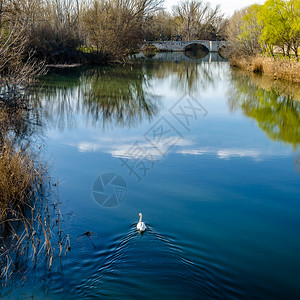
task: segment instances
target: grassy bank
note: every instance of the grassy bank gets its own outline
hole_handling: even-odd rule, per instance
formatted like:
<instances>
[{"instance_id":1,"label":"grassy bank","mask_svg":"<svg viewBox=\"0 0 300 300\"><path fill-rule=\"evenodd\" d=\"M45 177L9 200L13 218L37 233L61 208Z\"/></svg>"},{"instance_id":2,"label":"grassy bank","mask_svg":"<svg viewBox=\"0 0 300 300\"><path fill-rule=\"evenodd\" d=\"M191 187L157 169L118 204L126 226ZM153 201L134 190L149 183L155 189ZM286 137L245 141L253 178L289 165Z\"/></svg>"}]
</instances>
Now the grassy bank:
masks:
<instances>
[{"instance_id":1,"label":"grassy bank","mask_svg":"<svg viewBox=\"0 0 300 300\"><path fill-rule=\"evenodd\" d=\"M248 57L247 58L234 56L230 58L230 63L232 67L237 67L246 70L250 72L257 73L270 76L274 79L278 79L292 81L290 82L300 83L300 62L294 59L282 58L274 58L262 56Z\"/></svg>"}]
</instances>

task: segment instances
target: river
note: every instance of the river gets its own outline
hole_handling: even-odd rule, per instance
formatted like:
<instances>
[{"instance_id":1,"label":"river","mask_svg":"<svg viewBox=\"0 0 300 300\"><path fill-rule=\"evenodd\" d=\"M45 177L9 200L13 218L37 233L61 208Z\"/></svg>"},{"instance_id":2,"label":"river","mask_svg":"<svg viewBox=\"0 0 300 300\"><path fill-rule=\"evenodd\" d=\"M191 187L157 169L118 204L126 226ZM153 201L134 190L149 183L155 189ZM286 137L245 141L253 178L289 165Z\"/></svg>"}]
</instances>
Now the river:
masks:
<instances>
[{"instance_id":1,"label":"river","mask_svg":"<svg viewBox=\"0 0 300 300\"><path fill-rule=\"evenodd\" d=\"M199 59L179 53L160 53L150 59L139 55L130 65L109 67L84 67L52 71L43 78L33 97L38 100L39 128L38 135L45 148L45 157L51 164L51 176L59 181L59 196L63 231L69 235L72 249L60 260L56 259L50 271L28 268L26 283L16 282L10 290L2 293L3 298L36 299L243 299L297 299L300 293L300 201L300 114L299 87L232 70L227 61L216 54L211 54ZM148 229L140 235L135 227L140 211Z\"/></svg>"}]
</instances>

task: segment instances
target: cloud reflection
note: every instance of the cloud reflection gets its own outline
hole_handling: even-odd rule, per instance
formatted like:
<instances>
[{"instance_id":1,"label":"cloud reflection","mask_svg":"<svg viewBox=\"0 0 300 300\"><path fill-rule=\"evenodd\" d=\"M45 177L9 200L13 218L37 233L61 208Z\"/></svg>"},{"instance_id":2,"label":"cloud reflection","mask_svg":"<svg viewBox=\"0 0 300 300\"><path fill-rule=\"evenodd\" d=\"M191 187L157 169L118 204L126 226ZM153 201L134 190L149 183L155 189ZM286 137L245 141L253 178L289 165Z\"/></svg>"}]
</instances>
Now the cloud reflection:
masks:
<instances>
[{"instance_id":1,"label":"cloud reflection","mask_svg":"<svg viewBox=\"0 0 300 300\"><path fill-rule=\"evenodd\" d=\"M185 149L179 150L175 153L186 155L212 155L216 156L220 159L246 158L250 158L255 160L257 161L265 159L269 157L286 155L290 155L289 154L288 152L284 153L280 152L280 153L273 152L275 151L270 152L263 150L248 148L220 148L222 149L216 148L197 148L199 149L193 148L195 149Z\"/></svg>"},{"instance_id":2,"label":"cloud reflection","mask_svg":"<svg viewBox=\"0 0 300 300\"><path fill-rule=\"evenodd\" d=\"M147 154L158 160L164 156L160 152L167 152L167 155L171 153L181 155L185 155L202 156L206 155L215 156L219 159L224 160L239 158L248 158L259 161L272 157L283 156L289 156L289 151L283 152L269 151L265 149L249 148L238 147L234 148L226 147L221 148L217 147L203 147L197 146L193 139L183 138L176 142L170 151L164 151L163 145L157 145L157 148L151 144L145 141L139 142L139 145L145 150ZM92 141L81 141L83 142L69 144L69 146L74 147L80 152L100 152L109 154L113 157L118 158L124 158L133 159L132 155L128 151L135 143L139 141L138 137L134 136L119 139L117 144L114 139L106 138L100 138L91 142ZM136 159L140 158L137 153Z\"/></svg>"}]
</instances>

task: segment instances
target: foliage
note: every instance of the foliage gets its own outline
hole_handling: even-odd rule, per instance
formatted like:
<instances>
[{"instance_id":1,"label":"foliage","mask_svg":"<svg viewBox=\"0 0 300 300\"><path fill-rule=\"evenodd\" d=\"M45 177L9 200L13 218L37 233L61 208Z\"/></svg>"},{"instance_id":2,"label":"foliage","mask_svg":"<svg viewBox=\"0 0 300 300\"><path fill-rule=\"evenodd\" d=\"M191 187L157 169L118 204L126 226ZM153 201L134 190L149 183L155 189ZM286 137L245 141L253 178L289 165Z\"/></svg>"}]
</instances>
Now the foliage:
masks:
<instances>
[{"instance_id":1,"label":"foliage","mask_svg":"<svg viewBox=\"0 0 300 300\"><path fill-rule=\"evenodd\" d=\"M89 0L85 1L73 0L0 0L0 27L2 31L2 44L5 44L5 39L10 37L8 31L11 27L12 19L17 26L16 30L26 41L25 57L29 53L34 53L34 57L52 64L56 63L65 64L85 62L96 56L99 57L91 62L120 61L130 52L138 47L145 35L144 29L147 16L154 13L163 0ZM96 49L88 53L77 49ZM14 51L10 51L14 57Z\"/></svg>"},{"instance_id":2,"label":"foliage","mask_svg":"<svg viewBox=\"0 0 300 300\"><path fill-rule=\"evenodd\" d=\"M290 50L293 50L296 57L298 58L298 50L300 39L300 0L291 0L287 1L283 0L269 0L262 6L258 16L263 28L261 39L261 43L270 46L279 46L282 50L284 55L290 55Z\"/></svg>"},{"instance_id":3,"label":"foliage","mask_svg":"<svg viewBox=\"0 0 300 300\"><path fill-rule=\"evenodd\" d=\"M175 6L172 13L168 13L161 8L162 0L31 0L0 0L0 27L2 32L0 46L10 37L9 31L12 27L25 42L22 54L22 60L33 54L39 61L43 60L50 64L94 63L117 62L123 62L127 54L139 49L141 44L145 40L182 40L197 39L220 40L226 38L225 29L229 21L224 18L219 6L213 7L203 0L187 0ZM14 58L16 49L9 52Z\"/></svg>"},{"instance_id":4,"label":"foliage","mask_svg":"<svg viewBox=\"0 0 300 300\"><path fill-rule=\"evenodd\" d=\"M260 53L265 53L268 55L275 56L275 51L281 50L283 56L287 55L289 58L292 50L298 61L298 49L300 45L300 0L268 0L262 5L253 5L245 9L236 12L231 19L228 29L228 33L232 56L239 54L250 56L256 55Z\"/></svg>"}]
</instances>

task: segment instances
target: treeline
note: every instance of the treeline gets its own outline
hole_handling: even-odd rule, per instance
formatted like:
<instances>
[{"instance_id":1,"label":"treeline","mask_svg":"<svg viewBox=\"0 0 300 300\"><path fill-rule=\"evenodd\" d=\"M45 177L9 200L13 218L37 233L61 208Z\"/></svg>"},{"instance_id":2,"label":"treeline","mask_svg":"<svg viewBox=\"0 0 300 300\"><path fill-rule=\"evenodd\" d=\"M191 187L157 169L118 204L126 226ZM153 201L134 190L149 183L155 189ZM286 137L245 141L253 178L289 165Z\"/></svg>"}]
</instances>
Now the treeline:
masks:
<instances>
[{"instance_id":1,"label":"treeline","mask_svg":"<svg viewBox=\"0 0 300 300\"><path fill-rule=\"evenodd\" d=\"M130 51L136 47L138 42L143 39L143 29L146 16L158 9L161 0L93 0L87 1L69 0L0 0L0 47L10 44L11 49L21 42L24 56L33 51L36 58L41 59L46 59L47 63L70 63L89 58L95 53L99 60L120 60Z\"/></svg>"},{"instance_id":2,"label":"treeline","mask_svg":"<svg viewBox=\"0 0 300 300\"><path fill-rule=\"evenodd\" d=\"M195 40L199 39L216 40L224 40L226 37L226 27L228 24L228 19L224 18L224 14L220 11L220 6L212 7L210 3L202 0L185 0L174 6L171 13L162 10L151 15L147 16L146 23L145 34L147 40Z\"/></svg>"},{"instance_id":3,"label":"treeline","mask_svg":"<svg viewBox=\"0 0 300 300\"><path fill-rule=\"evenodd\" d=\"M208 3L201 0L187 0L174 7L173 12L169 13L162 9L162 0L18 0L0 0L0 47L8 45L22 49L22 59L30 53L39 59L45 59L47 63L66 63L81 62L87 60L95 59L94 63L105 61L120 61L130 52L137 49L139 44L145 39L149 40L192 39L208 39L213 40L225 38L225 28L228 20L224 19L219 6L213 7ZM7 51L19 57L18 53L15 48L14 51Z\"/></svg>"},{"instance_id":4,"label":"treeline","mask_svg":"<svg viewBox=\"0 0 300 300\"><path fill-rule=\"evenodd\" d=\"M256 4L242 10L235 12L231 19L227 30L231 56L255 56L260 54L264 54L273 57L279 54L287 58L295 57L298 61L298 49L300 45L300 0L268 0L262 5Z\"/></svg>"}]
</instances>

